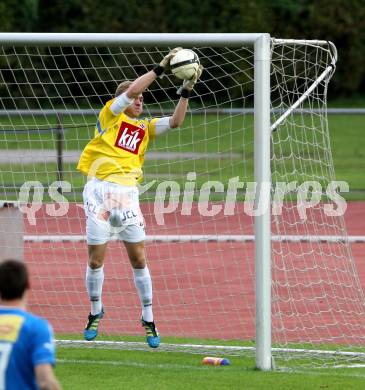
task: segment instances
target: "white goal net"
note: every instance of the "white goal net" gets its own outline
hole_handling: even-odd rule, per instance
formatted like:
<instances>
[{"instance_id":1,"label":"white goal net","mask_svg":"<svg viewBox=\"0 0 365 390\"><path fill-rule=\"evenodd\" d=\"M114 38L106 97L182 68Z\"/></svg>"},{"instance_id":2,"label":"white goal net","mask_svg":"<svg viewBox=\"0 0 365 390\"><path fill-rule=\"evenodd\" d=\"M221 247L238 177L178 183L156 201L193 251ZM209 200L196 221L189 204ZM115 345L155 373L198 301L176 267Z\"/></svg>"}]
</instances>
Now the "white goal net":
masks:
<instances>
[{"instance_id":1,"label":"white goal net","mask_svg":"<svg viewBox=\"0 0 365 390\"><path fill-rule=\"evenodd\" d=\"M220 352L219 346L225 346L227 353L254 353L255 326L254 197L254 50L252 44L230 44L228 34L225 43L190 47L199 55L204 71L189 101L189 110L182 128L171 130L150 144L146 157L140 199L147 232L146 250L154 287L154 316L162 337L161 349ZM89 304L84 282L87 257L82 192L86 179L75 169L81 151L93 135L99 109L113 96L117 85L124 79L133 79L154 67L170 49L180 43L159 46L159 41L136 45L101 40L92 44L73 43L69 44L3 43L0 50L0 130L1 200L17 204L23 219L21 252L32 274L31 311L49 319L59 338L81 338L89 310ZM336 51L330 42L273 40L271 46L271 88L272 252L272 353L278 365L300 364L309 366L363 361L365 338L364 298L342 215L336 215L338 197L330 146L326 107L327 87L335 67ZM139 323L140 306L127 256L121 243L114 240L109 244L105 266L103 301L106 314L100 326L99 341L110 347L141 348L141 344L131 336L144 336ZM169 116L178 100L176 92L181 82L170 74L154 82L145 94L145 117ZM1 219L0 235L7 231L8 220Z\"/></svg>"}]
</instances>

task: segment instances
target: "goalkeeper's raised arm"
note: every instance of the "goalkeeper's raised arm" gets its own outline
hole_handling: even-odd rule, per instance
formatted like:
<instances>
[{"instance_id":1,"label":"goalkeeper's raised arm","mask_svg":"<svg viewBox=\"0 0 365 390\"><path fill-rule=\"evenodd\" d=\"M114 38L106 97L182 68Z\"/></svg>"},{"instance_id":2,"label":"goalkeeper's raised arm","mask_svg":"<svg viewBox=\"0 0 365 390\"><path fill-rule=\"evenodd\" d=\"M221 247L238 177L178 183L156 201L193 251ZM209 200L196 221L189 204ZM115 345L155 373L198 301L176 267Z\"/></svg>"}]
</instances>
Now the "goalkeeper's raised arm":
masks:
<instances>
[{"instance_id":1,"label":"goalkeeper's raised arm","mask_svg":"<svg viewBox=\"0 0 365 390\"><path fill-rule=\"evenodd\" d=\"M132 117L137 117L142 114L143 104L143 93L153 82L157 77L161 77L168 70L170 61L181 48L175 48L167 55L163 59L154 69L141 76L132 82L128 81L122 82L118 87L116 91L116 96L109 109L116 115L124 111L128 115ZM161 118L158 122L156 128L156 136L171 128L175 128L181 126L185 118L188 104L188 99L196 83L200 77L203 69L201 64L191 79L185 80L177 92L181 96L172 116L167 118ZM128 110L129 114L125 111Z\"/></svg>"},{"instance_id":2,"label":"goalkeeper's raised arm","mask_svg":"<svg viewBox=\"0 0 365 390\"><path fill-rule=\"evenodd\" d=\"M198 68L190 80L186 80L178 91L180 98L172 116L148 119L140 119L143 109L143 92L159 77L169 70L170 61L181 48L175 48L168 53L155 68L133 81L125 81L119 84L113 98L107 102L100 112L96 125L94 137L85 147L79 160L78 169L89 178L83 193L86 218L86 230L88 249L88 263L86 269L86 287L90 303L90 312L87 319L87 323L83 333L86 340L92 340L96 338L100 321L107 313L108 308L104 308L102 301L102 292L104 280L104 263L107 245L112 236L116 235L124 243L133 271L134 281L141 303L141 323L146 332L147 343L152 348L159 347L160 337L154 321L152 306L152 280L146 260L144 244L145 236L144 222L139 205L139 194L137 184L141 179L145 153L151 139L169 129L180 126L183 122L186 114L190 93L201 75L202 67Z\"/></svg>"}]
</instances>

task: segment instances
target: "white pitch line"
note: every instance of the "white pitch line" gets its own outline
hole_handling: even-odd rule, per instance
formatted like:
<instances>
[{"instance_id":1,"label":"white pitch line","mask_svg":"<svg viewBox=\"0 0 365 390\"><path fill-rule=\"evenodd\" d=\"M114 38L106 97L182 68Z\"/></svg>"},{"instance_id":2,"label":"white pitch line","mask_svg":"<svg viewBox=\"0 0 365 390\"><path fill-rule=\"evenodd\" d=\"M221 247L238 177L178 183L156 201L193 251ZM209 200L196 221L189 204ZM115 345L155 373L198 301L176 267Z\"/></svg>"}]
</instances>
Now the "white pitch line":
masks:
<instances>
[{"instance_id":1,"label":"white pitch line","mask_svg":"<svg viewBox=\"0 0 365 390\"><path fill-rule=\"evenodd\" d=\"M176 344L162 343L158 349L152 351L144 342L118 341L91 341L93 342L82 340L62 340L56 340L57 347L87 347L118 350L146 350L154 353L165 352L182 352L200 354L213 351L215 352L220 351L231 356L236 356L245 352L254 352L256 347L250 346L239 346L190 344ZM271 351L275 354L288 353L300 353L306 355L311 354L327 356L363 359L365 358L365 352L344 351L330 350L295 348L281 348L273 347Z\"/></svg>"},{"instance_id":2,"label":"white pitch line","mask_svg":"<svg viewBox=\"0 0 365 390\"><path fill-rule=\"evenodd\" d=\"M209 366L200 366L176 364L151 364L136 362L128 362L109 360L63 359L57 359L56 364L83 364L92 365L115 366L146 368L176 369L203 370L209 369ZM365 374L351 373L336 373L330 372L330 370L344 368L346 369L351 368L364 368L365 364L354 364L352 365L340 365L328 367L318 367L318 370L322 369L327 371L320 372L312 369L313 370L284 369L280 369L275 372L284 372L288 374L308 374L316 376L327 376L329 375L338 377L365 378ZM239 366L239 370L251 371L248 368Z\"/></svg>"},{"instance_id":3,"label":"white pitch line","mask_svg":"<svg viewBox=\"0 0 365 390\"><path fill-rule=\"evenodd\" d=\"M365 378L365 374L349 373L336 373L329 371L335 367L328 367L326 368L320 367L317 369L324 369L329 370L323 372L307 370L291 370L293 369L285 370L279 370L279 372L285 372L289 374L291 373L300 374L307 374L315 376L329 376L342 378L343 377L348 377L352 378L356 377L361 378ZM345 367L342 368L352 368L347 366Z\"/></svg>"},{"instance_id":4,"label":"white pitch line","mask_svg":"<svg viewBox=\"0 0 365 390\"><path fill-rule=\"evenodd\" d=\"M337 365L330 367L332 368L336 368L334 369L341 368L365 368L365 364L344 364L342 365Z\"/></svg>"},{"instance_id":5,"label":"white pitch line","mask_svg":"<svg viewBox=\"0 0 365 390\"><path fill-rule=\"evenodd\" d=\"M71 359L57 359L57 363L66 364L82 364L99 365L122 366L128 367L151 368L174 369L186 369L199 370L206 369L206 366L202 366L202 367L190 365L174 364L151 364L136 362L113 361L109 360L93 360Z\"/></svg>"}]
</instances>

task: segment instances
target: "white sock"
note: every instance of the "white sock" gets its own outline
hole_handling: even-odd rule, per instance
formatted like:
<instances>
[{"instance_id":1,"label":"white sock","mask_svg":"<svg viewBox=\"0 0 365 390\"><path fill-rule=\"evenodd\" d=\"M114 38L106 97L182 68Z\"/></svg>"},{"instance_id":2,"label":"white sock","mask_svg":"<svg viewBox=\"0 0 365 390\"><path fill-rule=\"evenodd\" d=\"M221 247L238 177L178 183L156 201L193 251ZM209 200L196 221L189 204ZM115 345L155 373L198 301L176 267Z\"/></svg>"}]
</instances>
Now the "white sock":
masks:
<instances>
[{"instance_id":1,"label":"white sock","mask_svg":"<svg viewBox=\"0 0 365 390\"><path fill-rule=\"evenodd\" d=\"M102 303L101 299L103 283L104 279L104 268L103 266L99 268L91 269L88 264L86 272L86 286L91 304L91 315L95 315L100 313L102 309Z\"/></svg>"},{"instance_id":2,"label":"white sock","mask_svg":"<svg viewBox=\"0 0 365 390\"><path fill-rule=\"evenodd\" d=\"M145 321L149 322L153 322L152 301L152 283L150 273L147 265L144 269L137 269L133 268L134 276L134 282L138 292L139 297L141 302L142 312L142 316Z\"/></svg>"}]
</instances>

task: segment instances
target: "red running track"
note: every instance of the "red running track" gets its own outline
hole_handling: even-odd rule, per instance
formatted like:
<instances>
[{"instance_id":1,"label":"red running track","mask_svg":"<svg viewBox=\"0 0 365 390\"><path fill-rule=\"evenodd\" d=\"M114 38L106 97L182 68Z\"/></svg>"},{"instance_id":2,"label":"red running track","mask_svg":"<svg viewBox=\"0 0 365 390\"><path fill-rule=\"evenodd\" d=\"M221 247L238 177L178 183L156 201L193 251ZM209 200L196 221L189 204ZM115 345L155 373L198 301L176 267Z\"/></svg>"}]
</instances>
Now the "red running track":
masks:
<instances>
[{"instance_id":1,"label":"red running track","mask_svg":"<svg viewBox=\"0 0 365 390\"><path fill-rule=\"evenodd\" d=\"M146 246L154 285L154 309L155 317L162 335L235 339L254 339L254 243L225 242L155 243L150 241ZM273 324L278 329L274 334L275 340L342 342L356 345L365 328L364 314L360 300L362 292L357 290L356 279L358 274L361 285L365 289L365 267L364 256L365 244L355 243L350 246L355 260L356 272L349 260L349 253L339 244L286 243L273 245L274 279ZM84 276L87 254L86 243L25 243L25 259L32 269L32 293L30 297L30 306L33 311L49 319L57 332L77 333L82 331L89 309L89 305L84 286ZM105 269L106 278L103 296L106 314L101 331L107 334L143 334L138 322L140 313L139 304L131 276L131 270L123 249L119 243L114 242L109 245ZM158 225L153 215L153 204L143 204L142 208L146 219L148 234L252 234L252 219L244 214L240 204L234 216L224 216L222 212L213 218L200 217L195 204L191 215L183 217L179 211L165 215L165 225ZM72 204L66 217L49 217L43 207L36 215L36 225L32 226L26 223L26 234L84 234L84 218L82 208ZM345 217L349 235L364 235L365 202L350 202ZM313 233L320 235L334 230L324 224L318 231L318 225ZM303 234L303 225L291 226L290 234ZM296 211L292 208L287 211L286 219L290 221Z\"/></svg>"}]
</instances>

